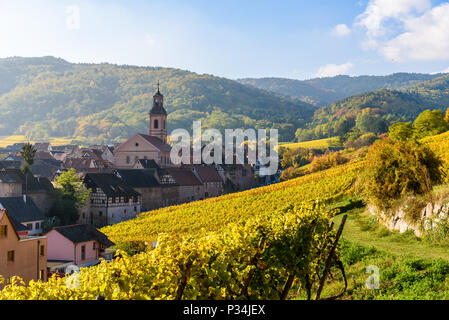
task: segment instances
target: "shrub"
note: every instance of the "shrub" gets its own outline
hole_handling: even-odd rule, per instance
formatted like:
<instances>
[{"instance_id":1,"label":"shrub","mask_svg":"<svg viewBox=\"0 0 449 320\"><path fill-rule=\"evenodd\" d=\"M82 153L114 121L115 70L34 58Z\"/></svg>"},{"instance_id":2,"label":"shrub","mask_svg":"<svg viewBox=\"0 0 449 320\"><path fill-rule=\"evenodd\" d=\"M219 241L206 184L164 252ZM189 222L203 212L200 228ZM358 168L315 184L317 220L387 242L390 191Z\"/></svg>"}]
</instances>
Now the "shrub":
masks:
<instances>
[{"instance_id":1,"label":"shrub","mask_svg":"<svg viewBox=\"0 0 449 320\"><path fill-rule=\"evenodd\" d=\"M363 197L368 201L381 208L389 208L393 202L406 195L413 194L424 194L430 191L433 185L441 182L441 174L440 167L442 163L431 150L415 141L402 141L389 139L385 139L377 142L368 150L365 170L362 173L358 185L358 189Z\"/></svg>"}]
</instances>

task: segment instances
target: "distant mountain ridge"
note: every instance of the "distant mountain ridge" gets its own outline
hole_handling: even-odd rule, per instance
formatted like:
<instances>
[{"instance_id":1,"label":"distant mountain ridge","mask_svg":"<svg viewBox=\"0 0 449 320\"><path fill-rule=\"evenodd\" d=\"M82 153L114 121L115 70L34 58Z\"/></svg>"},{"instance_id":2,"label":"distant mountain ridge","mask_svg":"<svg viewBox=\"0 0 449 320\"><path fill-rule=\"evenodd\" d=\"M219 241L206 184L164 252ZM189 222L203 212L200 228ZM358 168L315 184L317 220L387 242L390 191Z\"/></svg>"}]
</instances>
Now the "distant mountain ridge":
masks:
<instances>
[{"instance_id":1,"label":"distant mountain ridge","mask_svg":"<svg viewBox=\"0 0 449 320\"><path fill-rule=\"evenodd\" d=\"M289 96L314 105L318 107L322 107L342 99L365 92L383 89L400 89L417 85L423 82L435 79L445 74L432 74L404 73L395 73L395 74L384 76L359 76L353 77L341 75L336 77L318 78L303 81L283 78L250 78L238 79L237 81L243 84Z\"/></svg>"},{"instance_id":2,"label":"distant mountain ridge","mask_svg":"<svg viewBox=\"0 0 449 320\"><path fill-rule=\"evenodd\" d=\"M168 130L179 128L190 129L194 120L201 120L204 126L220 129L229 128L279 128L281 140L292 140L296 129L311 119L316 108L299 100L241 84L235 81L206 74L198 74L180 69L156 67L143 67L107 64L75 64L55 57L28 58L14 57L0 60L0 136L19 134L25 134L28 138L63 137L71 137L78 141L93 143L114 143L119 142L135 133L148 131L148 112L152 104L152 99L157 81L161 82L161 90L165 97L165 107L168 113Z\"/></svg>"},{"instance_id":3,"label":"distant mountain ridge","mask_svg":"<svg viewBox=\"0 0 449 320\"><path fill-rule=\"evenodd\" d=\"M339 100L317 110L314 115L313 120L304 127L299 130L296 135L301 140L306 140L324 138L342 134L351 130L357 125L355 120L360 113L369 109L371 114L377 114L384 120L385 126L397 121L413 121L423 111L427 109L441 109L444 113L449 106L449 75L445 75L401 89L383 89L361 93L356 95ZM378 134L386 131L381 130Z\"/></svg>"}]
</instances>

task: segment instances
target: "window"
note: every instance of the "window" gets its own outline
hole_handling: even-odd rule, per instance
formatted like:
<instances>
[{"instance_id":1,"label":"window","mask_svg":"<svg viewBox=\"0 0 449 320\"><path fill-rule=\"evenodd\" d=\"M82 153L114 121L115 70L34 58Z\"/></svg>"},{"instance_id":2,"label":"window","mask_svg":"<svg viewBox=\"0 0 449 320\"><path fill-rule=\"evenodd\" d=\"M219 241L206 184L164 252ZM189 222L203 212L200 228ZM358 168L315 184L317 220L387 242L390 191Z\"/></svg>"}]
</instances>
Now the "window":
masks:
<instances>
[{"instance_id":1,"label":"window","mask_svg":"<svg viewBox=\"0 0 449 320\"><path fill-rule=\"evenodd\" d=\"M35 224L35 229L39 229L40 227L40 223L38 222L36 223Z\"/></svg>"},{"instance_id":2,"label":"window","mask_svg":"<svg viewBox=\"0 0 449 320\"><path fill-rule=\"evenodd\" d=\"M40 270L40 272L39 279L42 280L44 279L44 270Z\"/></svg>"},{"instance_id":3,"label":"window","mask_svg":"<svg viewBox=\"0 0 449 320\"><path fill-rule=\"evenodd\" d=\"M30 224L26 224L28 225L26 226L28 230L32 230L33 228L31 223L28 223Z\"/></svg>"},{"instance_id":4,"label":"window","mask_svg":"<svg viewBox=\"0 0 449 320\"><path fill-rule=\"evenodd\" d=\"M166 129L166 120L164 120L163 123L163 129Z\"/></svg>"},{"instance_id":5,"label":"window","mask_svg":"<svg viewBox=\"0 0 449 320\"><path fill-rule=\"evenodd\" d=\"M130 162L130 158L128 155L126 158L126 163L129 164Z\"/></svg>"},{"instance_id":6,"label":"window","mask_svg":"<svg viewBox=\"0 0 449 320\"><path fill-rule=\"evenodd\" d=\"M139 143L137 141L135 144L136 147L139 147Z\"/></svg>"},{"instance_id":7,"label":"window","mask_svg":"<svg viewBox=\"0 0 449 320\"><path fill-rule=\"evenodd\" d=\"M7 225L3 225L1 226L0 227L0 238L7 237Z\"/></svg>"},{"instance_id":8,"label":"window","mask_svg":"<svg viewBox=\"0 0 449 320\"><path fill-rule=\"evenodd\" d=\"M134 212L137 212L137 207L134 207Z\"/></svg>"},{"instance_id":9,"label":"window","mask_svg":"<svg viewBox=\"0 0 449 320\"><path fill-rule=\"evenodd\" d=\"M102 211L99 211L99 216L102 217L102 213L103 215Z\"/></svg>"},{"instance_id":10,"label":"window","mask_svg":"<svg viewBox=\"0 0 449 320\"><path fill-rule=\"evenodd\" d=\"M40 256L45 256L45 247L46 246L42 245L40 247Z\"/></svg>"},{"instance_id":11,"label":"window","mask_svg":"<svg viewBox=\"0 0 449 320\"><path fill-rule=\"evenodd\" d=\"M112 203L116 203L116 198L114 197L112 197Z\"/></svg>"},{"instance_id":12,"label":"window","mask_svg":"<svg viewBox=\"0 0 449 320\"><path fill-rule=\"evenodd\" d=\"M85 260L86 258L86 247L87 246L83 245L81 247L81 260Z\"/></svg>"},{"instance_id":13,"label":"window","mask_svg":"<svg viewBox=\"0 0 449 320\"><path fill-rule=\"evenodd\" d=\"M93 250L96 250L96 243L94 240L93 245Z\"/></svg>"},{"instance_id":14,"label":"window","mask_svg":"<svg viewBox=\"0 0 449 320\"><path fill-rule=\"evenodd\" d=\"M8 251L7 256L7 261L10 262L14 262L15 254L15 252L13 251Z\"/></svg>"},{"instance_id":15,"label":"window","mask_svg":"<svg viewBox=\"0 0 449 320\"><path fill-rule=\"evenodd\" d=\"M156 118L154 121L154 128L157 129L158 129L158 121Z\"/></svg>"},{"instance_id":16,"label":"window","mask_svg":"<svg viewBox=\"0 0 449 320\"><path fill-rule=\"evenodd\" d=\"M85 212L82 213L82 218L85 219Z\"/></svg>"}]
</instances>

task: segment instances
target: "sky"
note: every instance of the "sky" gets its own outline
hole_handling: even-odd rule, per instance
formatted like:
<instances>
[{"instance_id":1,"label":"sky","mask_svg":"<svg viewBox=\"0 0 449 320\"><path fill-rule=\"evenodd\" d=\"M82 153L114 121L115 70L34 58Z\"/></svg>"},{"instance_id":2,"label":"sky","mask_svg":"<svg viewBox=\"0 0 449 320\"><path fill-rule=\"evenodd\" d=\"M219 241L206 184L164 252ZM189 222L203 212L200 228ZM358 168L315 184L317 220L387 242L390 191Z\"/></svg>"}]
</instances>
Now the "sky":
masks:
<instances>
[{"instance_id":1,"label":"sky","mask_svg":"<svg viewBox=\"0 0 449 320\"><path fill-rule=\"evenodd\" d=\"M161 0L157 1L121 0L0 0L0 58L15 56L31 57L54 56L73 62L126 64L130 65L171 67L233 79L251 77L282 77L302 80L337 75L383 75L399 72L413 72L426 73L449 72L449 1L425 0L289 0Z\"/></svg>"}]
</instances>

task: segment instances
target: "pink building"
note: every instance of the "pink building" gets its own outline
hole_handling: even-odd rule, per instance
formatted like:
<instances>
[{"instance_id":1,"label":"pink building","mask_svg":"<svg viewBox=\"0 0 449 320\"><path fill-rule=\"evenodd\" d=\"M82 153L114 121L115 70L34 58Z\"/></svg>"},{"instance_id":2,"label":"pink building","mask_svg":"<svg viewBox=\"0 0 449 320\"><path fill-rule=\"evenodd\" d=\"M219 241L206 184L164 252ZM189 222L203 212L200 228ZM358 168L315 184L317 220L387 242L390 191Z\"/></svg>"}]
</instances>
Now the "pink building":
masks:
<instances>
[{"instance_id":1,"label":"pink building","mask_svg":"<svg viewBox=\"0 0 449 320\"><path fill-rule=\"evenodd\" d=\"M105 249L114 245L105 235L92 226L85 224L79 225L74 225L58 227L54 228L46 234L47 240L47 255L49 271L51 272L56 271L65 273L63 269L69 265L75 265L79 267L86 267L94 265L98 263L100 258L110 259L105 254Z\"/></svg>"}]
</instances>

